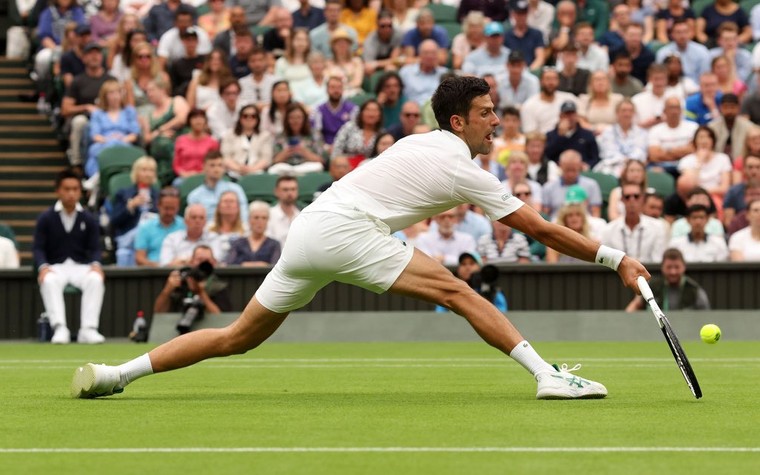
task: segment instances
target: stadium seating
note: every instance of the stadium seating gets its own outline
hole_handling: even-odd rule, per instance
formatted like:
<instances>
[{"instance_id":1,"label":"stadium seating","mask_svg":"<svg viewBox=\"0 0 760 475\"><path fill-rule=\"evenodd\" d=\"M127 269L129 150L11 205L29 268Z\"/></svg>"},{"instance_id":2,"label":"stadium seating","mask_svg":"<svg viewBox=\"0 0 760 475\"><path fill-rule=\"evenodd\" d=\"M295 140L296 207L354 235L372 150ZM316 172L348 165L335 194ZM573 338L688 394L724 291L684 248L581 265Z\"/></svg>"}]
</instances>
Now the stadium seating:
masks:
<instances>
[{"instance_id":1,"label":"stadium seating","mask_svg":"<svg viewBox=\"0 0 760 475\"><path fill-rule=\"evenodd\" d=\"M608 202L611 191L619 185L618 179L616 177L607 174L589 171L585 171L587 172L582 172L582 175L595 180L599 186L601 191L603 201L606 203Z\"/></svg>"},{"instance_id":2,"label":"stadium seating","mask_svg":"<svg viewBox=\"0 0 760 475\"><path fill-rule=\"evenodd\" d=\"M438 4L432 3L426 6L432 13L436 24L447 23L457 23L457 10L455 7L443 4Z\"/></svg>"},{"instance_id":3,"label":"stadium seating","mask_svg":"<svg viewBox=\"0 0 760 475\"><path fill-rule=\"evenodd\" d=\"M694 12L696 18L700 17L703 10L708 6L714 3L714 0L693 0L691 7Z\"/></svg>"},{"instance_id":4,"label":"stadium seating","mask_svg":"<svg viewBox=\"0 0 760 475\"><path fill-rule=\"evenodd\" d=\"M205 174L196 174L188 177L183 180L179 187L181 208L180 212L183 213L185 208L187 204L187 198L190 193L204 182L205 178ZM228 177L224 176L222 179L225 181L229 181Z\"/></svg>"},{"instance_id":5,"label":"stadium seating","mask_svg":"<svg viewBox=\"0 0 760 475\"><path fill-rule=\"evenodd\" d=\"M106 148L98 155L97 159L100 172L100 189L103 196L108 196L112 193L109 188L111 177L121 172L130 171L134 162L139 158L146 155L145 150L141 148L132 146L121 146Z\"/></svg>"},{"instance_id":6,"label":"stadium seating","mask_svg":"<svg viewBox=\"0 0 760 475\"><path fill-rule=\"evenodd\" d=\"M320 186L332 182L332 178L328 172L316 172L314 173L310 173L298 178L299 196L298 201L306 203L311 203L313 200L313 196Z\"/></svg>"},{"instance_id":7,"label":"stadium seating","mask_svg":"<svg viewBox=\"0 0 760 475\"><path fill-rule=\"evenodd\" d=\"M760 3L760 0L742 0L739 4L743 11L749 16L753 7Z\"/></svg>"},{"instance_id":8,"label":"stadium seating","mask_svg":"<svg viewBox=\"0 0 760 475\"><path fill-rule=\"evenodd\" d=\"M664 198L674 193L675 189L675 182L673 177L669 173L647 171L647 183L648 187L653 188L656 194Z\"/></svg>"},{"instance_id":9,"label":"stadium seating","mask_svg":"<svg viewBox=\"0 0 760 475\"><path fill-rule=\"evenodd\" d=\"M377 98L375 94L371 92L365 92L363 91L349 98L349 100L355 104L360 107L369 100Z\"/></svg>"},{"instance_id":10,"label":"stadium seating","mask_svg":"<svg viewBox=\"0 0 760 475\"><path fill-rule=\"evenodd\" d=\"M238 183L243 189L249 202L249 203L255 200L262 200L272 204L277 201L274 195L274 190L278 176L269 174L257 174L255 175L248 175L241 178Z\"/></svg>"}]
</instances>

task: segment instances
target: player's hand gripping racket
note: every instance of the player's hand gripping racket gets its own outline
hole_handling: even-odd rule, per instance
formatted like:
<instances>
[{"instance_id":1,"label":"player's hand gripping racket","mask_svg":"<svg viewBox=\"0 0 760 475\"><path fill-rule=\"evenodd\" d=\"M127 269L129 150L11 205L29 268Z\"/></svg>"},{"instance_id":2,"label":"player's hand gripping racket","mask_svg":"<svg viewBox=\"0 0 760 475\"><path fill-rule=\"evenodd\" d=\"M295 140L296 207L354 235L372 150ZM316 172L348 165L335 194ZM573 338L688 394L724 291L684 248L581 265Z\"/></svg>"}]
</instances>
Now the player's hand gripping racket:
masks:
<instances>
[{"instance_id":1,"label":"player's hand gripping racket","mask_svg":"<svg viewBox=\"0 0 760 475\"><path fill-rule=\"evenodd\" d=\"M672 352L680 371L684 377L689 388L694 396L698 399L703 396L697 379L685 353L675 333L668 320L655 301L652 291L644 277L638 276L637 283L641 294L647 303L659 325L666 340Z\"/></svg>"}]
</instances>

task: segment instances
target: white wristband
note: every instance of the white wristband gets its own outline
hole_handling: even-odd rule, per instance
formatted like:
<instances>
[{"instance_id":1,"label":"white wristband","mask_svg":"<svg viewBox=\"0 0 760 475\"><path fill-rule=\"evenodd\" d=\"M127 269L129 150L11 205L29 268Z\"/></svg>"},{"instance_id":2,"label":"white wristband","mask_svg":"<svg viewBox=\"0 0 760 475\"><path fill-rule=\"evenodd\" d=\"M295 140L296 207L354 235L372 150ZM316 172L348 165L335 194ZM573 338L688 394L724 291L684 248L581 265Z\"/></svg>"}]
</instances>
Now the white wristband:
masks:
<instances>
[{"instance_id":1,"label":"white wristband","mask_svg":"<svg viewBox=\"0 0 760 475\"><path fill-rule=\"evenodd\" d=\"M603 245L601 245L597 252L595 262L616 271L622 260L626 254L622 251Z\"/></svg>"}]
</instances>

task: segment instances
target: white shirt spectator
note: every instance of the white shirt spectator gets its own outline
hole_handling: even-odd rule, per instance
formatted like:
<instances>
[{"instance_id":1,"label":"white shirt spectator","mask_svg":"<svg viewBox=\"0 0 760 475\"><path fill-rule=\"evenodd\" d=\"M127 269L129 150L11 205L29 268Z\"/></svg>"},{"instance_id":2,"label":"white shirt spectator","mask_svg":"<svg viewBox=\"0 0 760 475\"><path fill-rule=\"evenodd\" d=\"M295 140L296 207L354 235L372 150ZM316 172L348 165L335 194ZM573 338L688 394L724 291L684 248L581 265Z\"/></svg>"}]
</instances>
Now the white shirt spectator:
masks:
<instances>
[{"instance_id":1,"label":"white shirt spectator","mask_svg":"<svg viewBox=\"0 0 760 475\"><path fill-rule=\"evenodd\" d=\"M549 43L549 37L554 19L555 15L555 7L551 4L543 0L539 0L535 10L529 11L527 21L529 27L534 28L543 33L545 43Z\"/></svg>"},{"instance_id":2,"label":"white shirt spectator","mask_svg":"<svg viewBox=\"0 0 760 475\"><path fill-rule=\"evenodd\" d=\"M645 122L654 117L663 116L664 106L666 98L669 97L666 93L658 97L650 90L645 89L645 90L638 94L634 95L631 99L635 106L636 110L636 123Z\"/></svg>"},{"instance_id":3,"label":"white shirt spectator","mask_svg":"<svg viewBox=\"0 0 760 475\"><path fill-rule=\"evenodd\" d=\"M603 48L595 44L591 44L585 54L579 49L577 53L578 57L576 68L585 69L591 72L602 71L607 71L609 67L609 56ZM562 61L559 59L556 66L559 71L563 71L564 70Z\"/></svg>"},{"instance_id":4,"label":"white shirt spectator","mask_svg":"<svg viewBox=\"0 0 760 475\"><path fill-rule=\"evenodd\" d=\"M178 27L173 27L162 35L159 41L157 49L157 54L159 57L166 58L170 61L182 58L186 54L184 46L180 38ZM208 55L212 50L212 44L206 32L200 28L195 28L198 38L197 55Z\"/></svg>"},{"instance_id":5,"label":"white shirt spectator","mask_svg":"<svg viewBox=\"0 0 760 475\"><path fill-rule=\"evenodd\" d=\"M460 255L465 252L471 253L476 251L476 243L472 236L455 230L449 238L445 238L437 231L429 231L418 236L415 245L418 249L435 259L442 255L443 259L443 265L450 266L456 266Z\"/></svg>"},{"instance_id":6,"label":"white shirt spectator","mask_svg":"<svg viewBox=\"0 0 760 475\"><path fill-rule=\"evenodd\" d=\"M536 131L546 134L555 128L559 122L560 108L565 101L571 101L577 104L577 98L573 94L560 91L556 91L552 102L546 102L541 99L541 94L539 93L527 99L522 106L521 110L530 112L525 112L521 115L522 125L522 129L525 133Z\"/></svg>"},{"instance_id":7,"label":"white shirt spectator","mask_svg":"<svg viewBox=\"0 0 760 475\"><path fill-rule=\"evenodd\" d=\"M678 170L682 171L699 169L699 186L707 189L711 189L719 187L721 183L721 177L724 172L730 172L732 169L732 164L730 159L725 153L715 152L713 156L707 163L699 164L696 154L689 154L681 158L678 165Z\"/></svg>"},{"instance_id":8,"label":"white shirt spectator","mask_svg":"<svg viewBox=\"0 0 760 475\"><path fill-rule=\"evenodd\" d=\"M197 241L190 241L187 237L187 230L182 230L173 232L166 236L162 244L160 256L160 265L165 266L177 259L182 259L189 260L192 255L193 250L199 245L206 245L210 247L215 257L223 255L217 233L205 231Z\"/></svg>"},{"instance_id":9,"label":"white shirt spectator","mask_svg":"<svg viewBox=\"0 0 760 475\"><path fill-rule=\"evenodd\" d=\"M743 255L743 261L760 261L760 240L753 239L751 227L748 226L734 233L729 239L728 246L730 251L740 251Z\"/></svg>"},{"instance_id":10,"label":"white shirt spectator","mask_svg":"<svg viewBox=\"0 0 760 475\"><path fill-rule=\"evenodd\" d=\"M14 244L10 239L0 236L0 269L6 269L19 268L19 260L17 251Z\"/></svg>"},{"instance_id":11,"label":"white shirt spectator","mask_svg":"<svg viewBox=\"0 0 760 475\"><path fill-rule=\"evenodd\" d=\"M667 237L662 224L656 219L641 214L639 223L632 230L625 224L625 216L620 217L608 223L603 234L602 243L606 245L623 251L628 255L643 262L660 262L667 242Z\"/></svg>"},{"instance_id":12,"label":"white shirt spectator","mask_svg":"<svg viewBox=\"0 0 760 475\"><path fill-rule=\"evenodd\" d=\"M269 104L271 101L272 86L277 80L275 76L269 73L265 73L259 82L256 82L252 74L247 75L240 79L239 83L241 87L241 92L238 102L243 105L252 104Z\"/></svg>"},{"instance_id":13,"label":"white shirt spectator","mask_svg":"<svg viewBox=\"0 0 760 475\"><path fill-rule=\"evenodd\" d=\"M280 242L281 246L284 246L293 220L300 214L300 210L296 209L292 217L287 216L279 204L276 204L270 208L270 215L266 233L267 236Z\"/></svg>"},{"instance_id":14,"label":"white shirt spectator","mask_svg":"<svg viewBox=\"0 0 760 475\"><path fill-rule=\"evenodd\" d=\"M221 100L213 103L206 112L209 126L211 132L215 139L220 140L224 134L235 126L240 106L240 101L234 110L230 111L225 103Z\"/></svg>"},{"instance_id":15,"label":"white shirt spectator","mask_svg":"<svg viewBox=\"0 0 760 475\"><path fill-rule=\"evenodd\" d=\"M628 132L624 132L617 123L612 126L605 129L597 139L601 161L595 166L594 171L610 174L619 177L626 160L631 159L646 162L648 155L648 140L647 131L634 124Z\"/></svg>"},{"instance_id":16,"label":"white shirt spectator","mask_svg":"<svg viewBox=\"0 0 760 475\"><path fill-rule=\"evenodd\" d=\"M665 150L669 150L687 145L693 141L698 125L694 122L682 120L676 128L671 128L665 121L650 128L648 134L648 146L657 146Z\"/></svg>"},{"instance_id":17,"label":"white shirt spectator","mask_svg":"<svg viewBox=\"0 0 760 475\"><path fill-rule=\"evenodd\" d=\"M725 241L722 237L708 234L705 234L705 240L699 242L692 240L691 235L680 236L671 239L668 245L669 248L676 248L681 251L687 263L698 262L726 262L729 258L729 251Z\"/></svg>"}]
</instances>

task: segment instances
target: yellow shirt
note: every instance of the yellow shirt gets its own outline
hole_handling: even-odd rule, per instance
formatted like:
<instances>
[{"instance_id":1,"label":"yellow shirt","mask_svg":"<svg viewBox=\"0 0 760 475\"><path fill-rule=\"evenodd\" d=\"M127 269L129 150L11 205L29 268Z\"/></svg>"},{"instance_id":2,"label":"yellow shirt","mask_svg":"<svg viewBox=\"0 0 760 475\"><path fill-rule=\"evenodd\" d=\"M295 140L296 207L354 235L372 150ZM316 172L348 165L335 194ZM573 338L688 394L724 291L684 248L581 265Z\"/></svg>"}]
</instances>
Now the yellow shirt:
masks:
<instances>
[{"instance_id":1,"label":"yellow shirt","mask_svg":"<svg viewBox=\"0 0 760 475\"><path fill-rule=\"evenodd\" d=\"M350 26L356 30L360 45L362 45L365 39L370 33L376 29L376 24L377 12L370 8L363 8L358 14L348 8L344 8L341 12L340 19L339 18L340 23Z\"/></svg>"}]
</instances>

